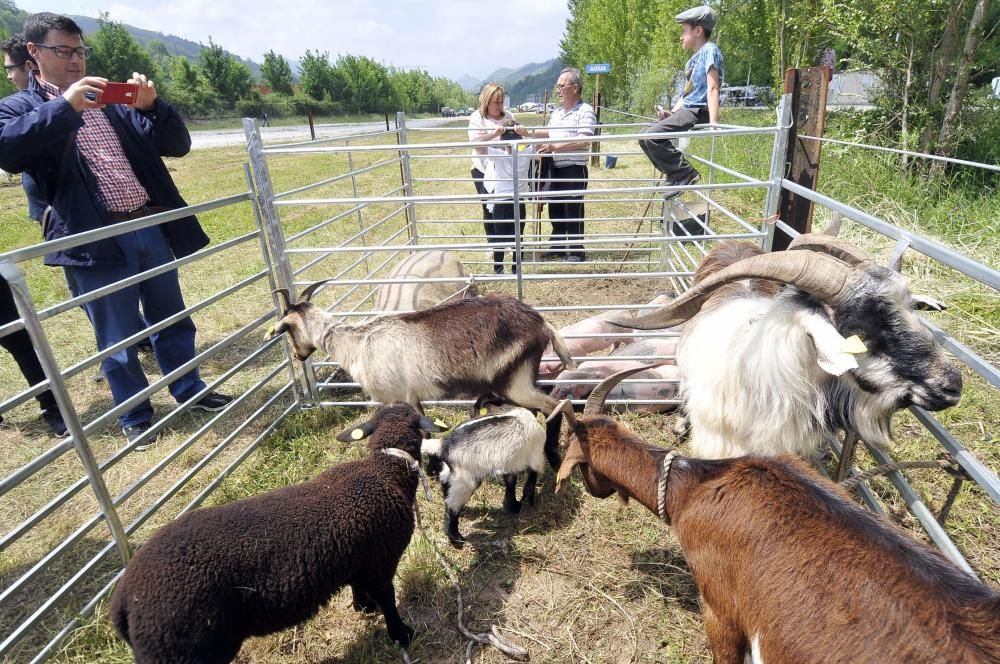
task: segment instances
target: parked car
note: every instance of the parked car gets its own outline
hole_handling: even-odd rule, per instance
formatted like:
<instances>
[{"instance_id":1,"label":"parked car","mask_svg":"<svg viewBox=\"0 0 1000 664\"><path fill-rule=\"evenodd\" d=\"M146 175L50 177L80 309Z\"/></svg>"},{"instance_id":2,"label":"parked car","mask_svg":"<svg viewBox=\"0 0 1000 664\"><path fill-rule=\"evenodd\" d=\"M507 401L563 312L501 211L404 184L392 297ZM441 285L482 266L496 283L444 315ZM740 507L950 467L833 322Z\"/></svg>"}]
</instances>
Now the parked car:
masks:
<instances>
[{"instance_id":1,"label":"parked car","mask_svg":"<svg viewBox=\"0 0 1000 664\"><path fill-rule=\"evenodd\" d=\"M734 86L722 87L720 91L720 103L724 106L734 106L757 107L764 106L770 103L771 99L771 91L769 87L749 85L747 86Z\"/></svg>"},{"instance_id":2,"label":"parked car","mask_svg":"<svg viewBox=\"0 0 1000 664\"><path fill-rule=\"evenodd\" d=\"M441 117L455 117L456 115L455 111L451 108L446 106L441 108Z\"/></svg>"}]
</instances>

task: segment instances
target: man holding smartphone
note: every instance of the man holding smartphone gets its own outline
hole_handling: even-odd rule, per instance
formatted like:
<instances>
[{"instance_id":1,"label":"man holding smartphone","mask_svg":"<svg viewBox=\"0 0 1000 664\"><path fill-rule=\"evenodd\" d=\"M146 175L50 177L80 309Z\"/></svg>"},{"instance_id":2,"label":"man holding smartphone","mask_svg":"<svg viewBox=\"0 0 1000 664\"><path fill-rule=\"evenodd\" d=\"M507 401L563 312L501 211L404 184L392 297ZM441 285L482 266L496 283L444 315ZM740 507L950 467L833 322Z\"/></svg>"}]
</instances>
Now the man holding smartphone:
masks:
<instances>
[{"instance_id":1,"label":"man holding smartphone","mask_svg":"<svg viewBox=\"0 0 1000 664\"><path fill-rule=\"evenodd\" d=\"M671 110L667 111L660 106L656 107L658 120L644 129L642 133L660 133L686 131L700 123L717 124L719 120L720 90L723 77L723 58L718 46L709 39L716 22L716 13L706 5L684 11L677 15L674 20L682 25L681 40L683 48L695 52L685 66L685 84L683 94ZM667 186L683 186L696 184L701 177L668 138L639 140L639 145L656 168L667 175ZM675 198L681 190L674 190L665 195L666 199Z\"/></svg>"},{"instance_id":2,"label":"man holding smartphone","mask_svg":"<svg viewBox=\"0 0 1000 664\"><path fill-rule=\"evenodd\" d=\"M183 157L190 149L190 135L174 109L157 96L155 85L139 72L128 82L139 85L133 106L100 104L96 98L108 82L101 77L86 77L87 47L83 45L82 30L71 18L50 13L37 13L25 20L24 33L28 51L39 66L27 89L0 101L0 168L12 172L27 172L35 179L51 209L42 231L48 241L186 205L171 179L161 156ZM62 266L74 297L127 278L198 251L210 241L193 216L45 255L46 265ZM185 309L176 270L171 270L84 304L95 331L98 349L105 349ZM195 325L188 316L150 336L161 372L167 374L195 357ZM101 365L117 405L149 386L133 345L106 358ZM147 398L118 418L130 444L148 432L154 412ZM195 368L169 384L170 393L179 402L187 401L206 388ZM212 392L201 396L192 407L213 411L222 410L233 398ZM137 450L154 442L147 435Z\"/></svg>"}]
</instances>

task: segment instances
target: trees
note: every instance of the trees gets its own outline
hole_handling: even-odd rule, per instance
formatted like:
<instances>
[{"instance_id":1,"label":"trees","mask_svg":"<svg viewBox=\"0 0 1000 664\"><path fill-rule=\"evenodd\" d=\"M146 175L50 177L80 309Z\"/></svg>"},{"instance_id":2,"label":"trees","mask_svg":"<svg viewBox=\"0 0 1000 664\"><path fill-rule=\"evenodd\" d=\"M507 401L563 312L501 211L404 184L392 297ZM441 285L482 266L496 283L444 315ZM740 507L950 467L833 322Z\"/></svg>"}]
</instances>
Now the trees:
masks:
<instances>
[{"instance_id":1,"label":"trees","mask_svg":"<svg viewBox=\"0 0 1000 664\"><path fill-rule=\"evenodd\" d=\"M338 91L343 97L342 100L331 93L331 98L344 104L345 109L352 112L387 112L395 110L399 107L395 89L390 81L388 72L385 66L366 56L355 56L349 54L338 56L335 68L342 80L342 88Z\"/></svg>"},{"instance_id":2,"label":"trees","mask_svg":"<svg viewBox=\"0 0 1000 664\"><path fill-rule=\"evenodd\" d=\"M910 149L950 154L965 144L956 140L956 128L972 120L974 114L987 112L989 104L966 104L975 95L973 88L1000 74L1000 5L990 0L754 0L710 0L720 19L712 36L725 54L725 84L769 84L780 91L785 68L815 65L825 48L833 48L839 56L838 68L871 70L881 82L875 111L878 140ZM570 15L561 45L563 62L581 68L589 62L611 62L612 74L601 79L606 105L649 115L653 101L665 90L673 93L673 83L690 54L681 50L674 15L690 6L690 0L664 0L656 4L640 0L569 0Z\"/></svg>"},{"instance_id":3,"label":"trees","mask_svg":"<svg viewBox=\"0 0 1000 664\"><path fill-rule=\"evenodd\" d=\"M161 72L154 64L150 56L131 35L122 23L111 20L106 12L102 12L98 20L99 30L87 39L88 44L93 50L87 62L87 71L89 75L102 76L112 81L123 82L132 76L133 72L143 73L155 80L159 79Z\"/></svg>"},{"instance_id":4,"label":"trees","mask_svg":"<svg viewBox=\"0 0 1000 664\"><path fill-rule=\"evenodd\" d=\"M253 78L248 66L227 53L222 47L216 44L210 36L208 46L201 45L199 68L210 86L221 99L227 108L234 108L237 101L249 95L253 87Z\"/></svg>"},{"instance_id":5,"label":"trees","mask_svg":"<svg viewBox=\"0 0 1000 664\"><path fill-rule=\"evenodd\" d=\"M261 76L263 83L269 87L273 92L284 94L292 94L292 72L289 64L285 58L271 50L264 54L264 61L261 67Z\"/></svg>"},{"instance_id":6,"label":"trees","mask_svg":"<svg viewBox=\"0 0 1000 664\"><path fill-rule=\"evenodd\" d=\"M304 56L300 59L299 72L301 89L308 95L316 100L323 100L331 84L331 66L329 60L329 54L325 52L306 50Z\"/></svg>"}]
</instances>

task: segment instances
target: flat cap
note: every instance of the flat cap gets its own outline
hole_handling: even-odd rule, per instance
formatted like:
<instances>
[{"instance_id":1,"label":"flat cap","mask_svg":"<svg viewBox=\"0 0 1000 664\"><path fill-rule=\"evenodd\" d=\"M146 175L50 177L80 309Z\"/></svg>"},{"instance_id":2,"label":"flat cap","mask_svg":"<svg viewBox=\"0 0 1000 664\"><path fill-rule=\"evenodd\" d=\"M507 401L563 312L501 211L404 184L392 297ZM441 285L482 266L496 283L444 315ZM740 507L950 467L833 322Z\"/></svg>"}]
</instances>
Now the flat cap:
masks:
<instances>
[{"instance_id":1,"label":"flat cap","mask_svg":"<svg viewBox=\"0 0 1000 664\"><path fill-rule=\"evenodd\" d=\"M676 15L674 20L678 23L688 23L697 26L699 25L709 31L713 29L716 23L717 19L716 13L708 6L701 6L689 9Z\"/></svg>"}]
</instances>

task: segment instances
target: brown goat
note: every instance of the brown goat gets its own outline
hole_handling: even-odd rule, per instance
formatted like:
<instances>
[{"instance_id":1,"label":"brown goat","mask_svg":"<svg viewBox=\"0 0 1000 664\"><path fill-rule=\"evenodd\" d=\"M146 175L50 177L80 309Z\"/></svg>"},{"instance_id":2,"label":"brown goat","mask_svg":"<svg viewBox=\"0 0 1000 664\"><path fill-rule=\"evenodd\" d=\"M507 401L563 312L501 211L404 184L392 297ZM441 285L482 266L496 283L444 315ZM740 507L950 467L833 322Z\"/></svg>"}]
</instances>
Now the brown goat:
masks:
<instances>
[{"instance_id":1,"label":"brown goat","mask_svg":"<svg viewBox=\"0 0 1000 664\"><path fill-rule=\"evenodd\" d=\"M794 457L743 457L721 460L699 460L673 455L664 470L668 450L650 445L612 419L595 413L613 384L636 370L617 373L595 389L582 419L575 421L571 409L561 406L570 422L569 448L557 479L562 484L578 466L589 494L602 499L616 493L624 500L633 497L674 528L699 590L706 630L716 663L741 664L750 652L756 662L799 664L808 662L971 663L1000 662L1000 596L934 552L853 503L843 491L823 479ZM662 509L658 503L665 482Z\"/></svg>"}]
</instances>

